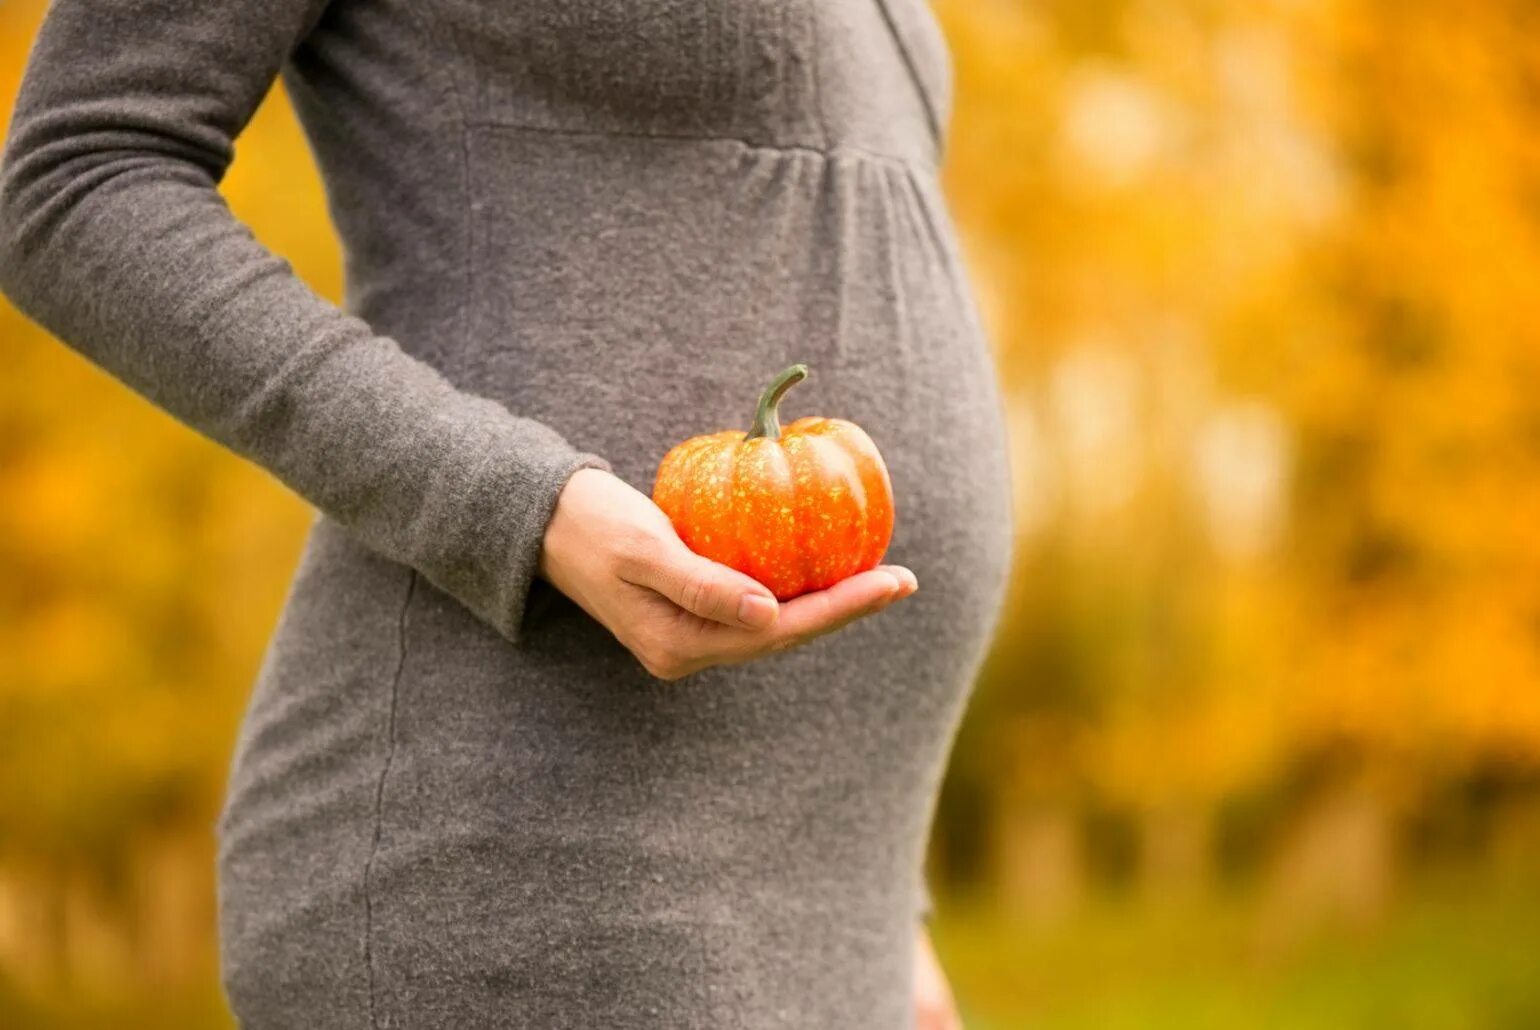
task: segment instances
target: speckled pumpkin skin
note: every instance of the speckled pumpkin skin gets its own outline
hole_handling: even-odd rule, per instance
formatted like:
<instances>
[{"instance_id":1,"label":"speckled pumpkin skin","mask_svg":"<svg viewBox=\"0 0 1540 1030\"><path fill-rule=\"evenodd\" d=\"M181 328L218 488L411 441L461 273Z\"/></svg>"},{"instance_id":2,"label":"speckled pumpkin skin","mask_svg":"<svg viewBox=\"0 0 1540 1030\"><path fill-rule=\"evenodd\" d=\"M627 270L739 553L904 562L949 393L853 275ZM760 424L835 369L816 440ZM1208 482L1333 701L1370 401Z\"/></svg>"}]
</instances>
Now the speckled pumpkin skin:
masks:
<instances>
[{"instance_id":1,"label":"speckled pumpkin skin","mask_svg":"<svg viewBox=\"0 0 1540 1030\"><path fill-rule=\"evenodd\" d=\"M743 572L768 587L780 601L827 587L879 564L890 542L895 521L891 478L871 437L851 421L807 416L788 425L777 440L730 430L694 438L674 447L660 463L652 500L666 513L683 541L696 553Z\"/></svg>"}]
</instances>

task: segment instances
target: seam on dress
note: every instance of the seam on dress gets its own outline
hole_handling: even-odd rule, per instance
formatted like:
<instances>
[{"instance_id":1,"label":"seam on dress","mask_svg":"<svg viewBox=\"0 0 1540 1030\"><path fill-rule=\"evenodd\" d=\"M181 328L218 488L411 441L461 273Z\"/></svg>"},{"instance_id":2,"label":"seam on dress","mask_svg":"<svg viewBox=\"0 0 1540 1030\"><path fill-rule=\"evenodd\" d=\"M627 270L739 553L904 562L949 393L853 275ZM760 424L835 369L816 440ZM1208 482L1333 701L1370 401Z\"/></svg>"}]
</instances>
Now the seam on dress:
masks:
<instances>
[{"instance_id":1,"label":"seam on dress","mask_svg":"<svg viewBox=\"0 0 1540 1030\"><path fill-rule=\"evenodd\" d=\"M813 106L817 119L822 148L826 153L831 147L831 137L825 104L822 77L821 28L819 22L819 9L816 3L805 3L804 8L809 26L811 71L813 95Z\"/></svg>"},{"instance_id":2,"label":"seam on dress","mask_svg":"<svg viewBox=\"0 0 1540 1030\"><path fill-rule=\"evenodd\" d=\"M365 914L364 957L367 979L370 1026L379 1029L375 997L376 990L372 949L373 913L370 878L382 837L383 815L383 798L387 779L394 760L399 689L407 653L406 640L408 613L417 582L417 571L409 568L407 588L397 621L397 660L391 684L387 726L386 754L376 786L372 838L363 873Z\"/></svg>"},{"instance_id":3,"label":"seam on dress","mask_svg":"<svg viewBox=\"0 0 1540 1030\"><path fill-rule=\"evenodd\" d=\"M910 47L898 25L891 9L890 0L874 0L907 70L915 91L920 101L930 129L933 140L938 150L942 147L944 134L940 114L915 60Z\"/></svg>"},{"instance_id":4,"label":"seam on dress","mask_svg":"<svg viewBox=\"0 0 1540 1030\"><path fill-rule=\"evenodd\" d=\"M680 133L630 132L621 130L564 128L494 120L469 122L470 129L572 137L615 138L668 142L733 144L751 150L775 153L802 154L828 159L844 157L864 159L912 172L914 162L901 156L883 153L843 143L826 149L802 144L771 143L724 135L696 135Z\"/></svg>"}]
</instances>

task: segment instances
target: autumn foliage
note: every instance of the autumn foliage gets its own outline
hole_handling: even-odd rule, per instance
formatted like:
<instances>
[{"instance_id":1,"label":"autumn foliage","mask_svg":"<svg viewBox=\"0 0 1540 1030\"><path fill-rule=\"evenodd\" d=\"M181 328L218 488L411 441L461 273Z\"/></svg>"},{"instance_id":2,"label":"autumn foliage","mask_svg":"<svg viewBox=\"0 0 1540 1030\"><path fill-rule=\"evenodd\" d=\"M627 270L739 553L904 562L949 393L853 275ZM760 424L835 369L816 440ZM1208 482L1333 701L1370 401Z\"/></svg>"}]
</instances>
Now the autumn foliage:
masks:
<instances>
[{"instance_id":1,"label":"autumn foliage","mask_svg":"<svg viewBox=\"0 0 1540 1030\"><path fill-rule=\"evenodd\" d=\"M1112 883L1168 897L1209 895L1235 879L1255 886L1257 919L1284 945L1295 923L1330 908L1369 922L1395 903L1402 876L1453 851L1482 867L1512 857L1540 869L1540 22L1532 4L1326 0L1143 3L1125 0L940 0L936 8L953 46L958 88L946 180L997 356L1010 422L1020 547L1010 605L961 737L939 817L934 859L938 888L1048 926ZM275 482L157 413L0 303L0 1020L85 984L109 1002L170 984L187 1005L177 1025L216 1021L211 834L236 725L311 515ZM237 214L325 294L340 296L340 259L306 147L278 93L247 132L224 190ZM8 109L42 2L0 3L0 113Z\"/></svg>"}]
</instances>

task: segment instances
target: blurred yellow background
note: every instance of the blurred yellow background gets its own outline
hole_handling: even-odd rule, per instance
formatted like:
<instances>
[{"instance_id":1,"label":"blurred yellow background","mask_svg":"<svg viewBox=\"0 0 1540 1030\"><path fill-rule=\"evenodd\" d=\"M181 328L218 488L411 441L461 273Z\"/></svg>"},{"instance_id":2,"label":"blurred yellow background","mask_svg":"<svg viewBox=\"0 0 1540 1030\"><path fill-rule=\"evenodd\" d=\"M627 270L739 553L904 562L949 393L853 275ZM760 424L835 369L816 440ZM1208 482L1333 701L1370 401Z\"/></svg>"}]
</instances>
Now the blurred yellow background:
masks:
<instances>
[{"instance_id":1,"label":"blurred yellow background","mask_svg":"<svg viewBox=\"0 0 1540 1030\"><path fill-rule=\"evenodd\" d=\"M1000 636L959 739L933 842L937 942L972 1027L1540 1027L1540 8L1528 0L1259 0L939 0L958 75L947 182L994 341L1009 411L1019 525L1018 566ZM309 521L307 509L273 481L160 415L0 303L0 1026L227 1026L214 959L211 833L235 728ZM329 297L340 296L340 258L305 144L279 91L247 131L224 189L238 215ZM0 2L0 116L9 111L42 2Z\"/></svg>"}]
</instances>

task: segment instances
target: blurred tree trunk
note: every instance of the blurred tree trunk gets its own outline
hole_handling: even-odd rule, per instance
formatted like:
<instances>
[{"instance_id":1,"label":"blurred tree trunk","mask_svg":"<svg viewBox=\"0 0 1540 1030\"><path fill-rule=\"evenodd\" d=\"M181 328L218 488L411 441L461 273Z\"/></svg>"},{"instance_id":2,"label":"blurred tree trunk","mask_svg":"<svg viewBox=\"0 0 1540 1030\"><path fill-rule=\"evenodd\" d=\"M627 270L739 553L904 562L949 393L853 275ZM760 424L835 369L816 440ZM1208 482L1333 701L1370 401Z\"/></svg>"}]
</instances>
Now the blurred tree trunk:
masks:
<instances>
[{"instance_id":1,"label":"blurred tree trunk","mask_svg":"<svg viewBox=\"0 0 1540 1030\"><path fill-rule=\"evenodd\" d=\"M1180 904L1197 900L1208 887L1212 870L1213 819L1211 810L1205 805L1194 801L1168 804L1147 809L1141 815L1139 875L1142 893L1150 902Z\"/></svg>"},{"instance_id":2,"label":"blurred tree trunk","mask_svg":"<svg viewBox=\"0 0 1540 1030\"><path fill-rule=\"evenodd\" d=\"M143 847L137 866L135 888L141 931L140 970L148 981L171 985L189 983L206 970L205 956L212 954L215 931L213 910L212 855L202 832L180 832L157 836Z\"/></svg>"},{"instance_id":3,"label":"blurred tree trunk","mask_svg":"<svg viewBox=\"0 0 1540 1030\"><path fill-rule=\"evenodd\" d=\"M1010 914L1040 925L1060 922L1078 910L1085 888L1083 848L1078 819L1070 806L1049 807L1001 803L997 817L997 859L1004 905Z\"/></svg>"},{"instance_id":4,"label":"blurred tree trunk","mask_svg":"<svg viewBox=\"0 0 1540 1030\"><path fill-rule=\"evenodd\" d=\"M57 870L18 865L0 868L0 969L6 977L22 985L34 986L63 982L68 968L68 922L63 882Z\"/></svg>"},{"instance_id":5,"label":"blurred tree trunk","mask_svg":"<svg viewBox=\"0 0 1540 1030\"><path fill-rule=\"evenodd\" d=\"M1361 777L1328 785L1307 805L1283 837L1266 874L1260 928L1260 945L1265 955L1288 951L1316 930L1330 928L1364 931L1377 923L1389 905L1393 886L1395 855L1392 811L1385 792Z\"/></svg>"}]
</instances>

